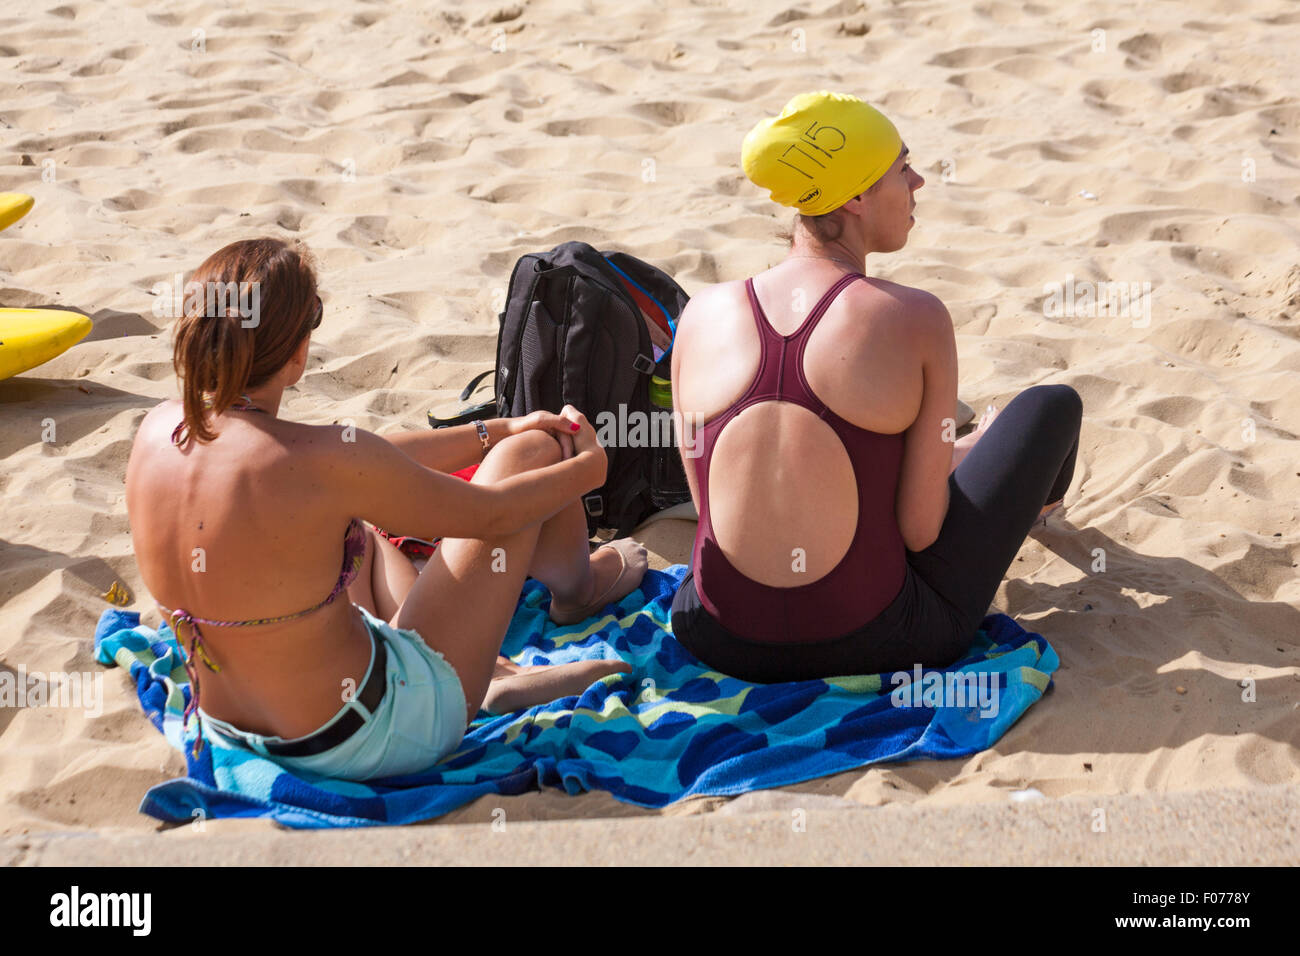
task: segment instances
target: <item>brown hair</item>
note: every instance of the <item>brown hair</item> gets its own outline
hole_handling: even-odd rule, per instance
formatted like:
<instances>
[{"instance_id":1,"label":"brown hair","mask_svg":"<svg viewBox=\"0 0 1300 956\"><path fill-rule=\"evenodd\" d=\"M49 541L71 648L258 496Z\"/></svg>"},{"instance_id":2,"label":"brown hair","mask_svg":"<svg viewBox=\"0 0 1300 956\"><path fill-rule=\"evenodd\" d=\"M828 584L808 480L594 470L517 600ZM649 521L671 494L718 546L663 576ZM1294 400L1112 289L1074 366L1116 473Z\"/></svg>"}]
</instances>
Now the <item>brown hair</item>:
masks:
<instances>
[{"instance_id":1,"label":"brown hair","mask_svg":"<svg viewBox=\"0 0 1300 956\"><path fill-rule=\"evenodd\" d=\"M824 214L811 216L796 212L789 229L781 231L777 236L793 245L794 237L798 227L802 225L817 241L824 244L836 241L842 236L844 226L837 209ZM859 198L872 192L878 183L873 183L867 190L851 198Z\"/></svg>"},{"instance_id":2,"label":"brown hair","mask_svg":"<svg viewBox=\"0 0 1300 956\"><path fill-rule=\"evenodd\" d=\"M843 224L840 217L833 212L815 216L808 216L796 212L791 228L791 242L793 242L793 232L801 224L816 239L823 244L833 242L839 239L843 233Z\"/></svg>"},{"instance_id":3,"label":"brown hair","mask_svg":"<svg viewBox=\"0 0 1300 956\"><path fill-rule=\"evenodd\" d=\"M185 287L185 312L174 327L173 365L182 387L185 432L199 442L211 442L216 436L209 426L208 413L219 414L236 402L243 390L263 384L285 366L311 330L316 308L317 283L314 265L307 247L269 237L230 243L202 262ZM250 317L243 308L251 297L255 307Z\"/></svg>"}]
</instances>

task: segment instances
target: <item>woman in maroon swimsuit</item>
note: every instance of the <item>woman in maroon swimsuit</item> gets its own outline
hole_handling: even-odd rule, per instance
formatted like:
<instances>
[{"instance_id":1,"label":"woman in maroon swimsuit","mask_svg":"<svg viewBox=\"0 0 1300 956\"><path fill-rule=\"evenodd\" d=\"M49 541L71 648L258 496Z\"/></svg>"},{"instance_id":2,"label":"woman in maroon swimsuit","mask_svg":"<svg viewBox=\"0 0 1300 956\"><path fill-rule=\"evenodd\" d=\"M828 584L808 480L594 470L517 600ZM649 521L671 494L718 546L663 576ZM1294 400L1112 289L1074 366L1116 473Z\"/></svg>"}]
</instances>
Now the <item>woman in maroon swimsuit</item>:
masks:
<instances>
[{"instance_id":1,"label":"woman in maroon swimsuit","mask_svg":"<svg viewBox=\"0 0 1300 956\"><path fill-rule=\"evenodd\" d=\"M820 92L794 98L779 118L762 122L746 140L744 166L750 178L799 211L787 259L752 279L715 285L693 296L679 323L673 359L674 406L686 421L683 460L700 517L689 574L674 600L673 627L678 640L708 665L743 679L770 682L951 664L966 652L1007 568L1035 520L1061 503L1073 475L1081 415L1081 400L1068 385L1029 388L970 435L954 441L957 373L953 323L942 303L930 293L862 274L867 254L901 250L913 224L914 193L925 181L908 163L908 150L889 121L857 98Z\"/></svg>"}]
</instances>

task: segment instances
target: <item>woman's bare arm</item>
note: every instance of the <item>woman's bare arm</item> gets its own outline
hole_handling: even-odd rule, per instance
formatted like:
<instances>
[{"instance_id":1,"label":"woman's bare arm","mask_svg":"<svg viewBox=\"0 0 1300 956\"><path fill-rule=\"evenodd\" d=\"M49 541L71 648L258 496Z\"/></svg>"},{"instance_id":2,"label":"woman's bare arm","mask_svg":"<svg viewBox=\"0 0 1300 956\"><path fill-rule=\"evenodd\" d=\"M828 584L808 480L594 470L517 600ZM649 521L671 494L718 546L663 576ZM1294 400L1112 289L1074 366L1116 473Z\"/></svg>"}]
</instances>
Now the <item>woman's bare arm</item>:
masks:
<instances>
[{"instance_id":1,"label":"woman's bare arm","mask_svg":"<svg viewBox=\"0 0 1300 956\"><path fill-rule=\"evenodd\" d=\"M481 441L474 425L468 424L446 428L389 432L381 436L417 463L434 471L449 473L479 462L483 456ZM490 443L494 445L508 435L508 419L484 420L489 432Z\"/></svg>"},{"instance_id":2,"label":"woman's bare arm","mask_svg":"<svg viewBox=\"0 0 1300 956\"><path fill-rule=\"evenodd\" d=\"M478 431L472 423L448 428L393 432L381 436L418 463L434 471L449 473L480 462L484 453ZM560 442L564 458L571 457L573 452L572 436L569 430L570 422L561 416L544 410L540 410L524 416L485 420L490 447L510 436L534 429L547 431Z\"/></svg>"},{"instance_id":3,"label":"woman's bare arm","mask_svg":"<svg viewBox=\"0 0 1300 956\"><path fill-rule=\"evenodd\" d=\"M903 459L896 502L896 512L899 528L907 548L913 551L923 550L937 539L948 508L948 479L952 468L955 421L953 417L957 399L957 362L954 331L949 313L938 298L921 293L912 317L916 348L922 368L923 388L921 404L916 418L905 434Z\"/></svg>"},{"instance_id":4,"label":"woman's bare arm","mask_svg":"<svg viewBox=\"0 0 1300 956\"><path fill-rule=\"evenodd\" d=\"M357 429L351 441L343 441L339 428L322 429L335 437L320 447L322 493L338 496L342 509L393 532L429 538L442 537L483 538L509 534L537 521L545 520L605 480L606 457L589 423L578 413L572 412L582 427L574 436L575 457L489 484L467 482L421 465L383 437Z\"/></svg>"}]
</instances>

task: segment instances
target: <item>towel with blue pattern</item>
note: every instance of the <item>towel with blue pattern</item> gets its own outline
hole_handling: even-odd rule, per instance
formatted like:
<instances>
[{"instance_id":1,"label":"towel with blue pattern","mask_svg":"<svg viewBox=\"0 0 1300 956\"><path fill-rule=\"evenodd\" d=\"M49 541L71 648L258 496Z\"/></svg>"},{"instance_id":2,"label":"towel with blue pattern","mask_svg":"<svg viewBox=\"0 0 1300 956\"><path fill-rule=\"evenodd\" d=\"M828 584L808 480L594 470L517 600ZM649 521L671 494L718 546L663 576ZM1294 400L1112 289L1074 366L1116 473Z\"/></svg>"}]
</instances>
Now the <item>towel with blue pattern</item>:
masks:
<instances>
[{"instance_id":1,"label":"towel with blue pattern","mask_svg":"<svg viewBox=\"0 0 1300 956\"><path fill-rule=\"evenodd\" d=\"M182 733L182 715L190 694L180 648L165 624L159 632L139 624L139 615L113 608L103 613L94 638L98 661L128 669L145 713L174 747L186 754L189 775L153 786L144 797L140 811L166 822L184 822L197 818L266 817L291 828L387 825L429 820L488 794L517 794L540 788L560 788L572 795L599 788L626 802L655 809L689 797L730 795L788 785L885 761L957 758L987 749L1045 692L1060 661L1048 643L1002 614L986 618L966 658L949 668L910 675L862 675L768 685L747 683L709 669L687 652L670 633L671 602L687 568L678 564L664 572L648 571L642 587L585 624L561 627L548 620L548 592L536 581L527 582L503 645L503 653L522 665L623 658L634 671L604 678L581 694L506 716L479 715L456 752L425 773L363 783L296 776L252 752L208 734L197 758L192 754L198 720ZM979 700L976 680L987 680L987 694Z\"/></svg>"}]
</instances>

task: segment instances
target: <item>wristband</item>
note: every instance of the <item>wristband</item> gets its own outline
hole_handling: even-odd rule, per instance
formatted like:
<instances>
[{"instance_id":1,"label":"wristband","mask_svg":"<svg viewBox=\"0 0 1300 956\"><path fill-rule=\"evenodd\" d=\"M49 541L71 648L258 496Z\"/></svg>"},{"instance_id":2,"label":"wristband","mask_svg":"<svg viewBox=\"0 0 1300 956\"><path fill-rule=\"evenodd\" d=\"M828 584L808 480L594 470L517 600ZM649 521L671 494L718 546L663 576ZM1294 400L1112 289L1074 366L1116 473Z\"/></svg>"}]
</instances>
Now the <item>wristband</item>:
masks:
<instances>
[{"instance_id":1,"label":"wristband","mask_svg":"<svg viewBox=\"0 0 1300 956\"><path fill-rule=\"evenodd\" d=\"M490 448L490 436L485 422L481 420L474 420L472 423L475 427L482 447L484 457Z\"/></svg>"}]
</instances>

